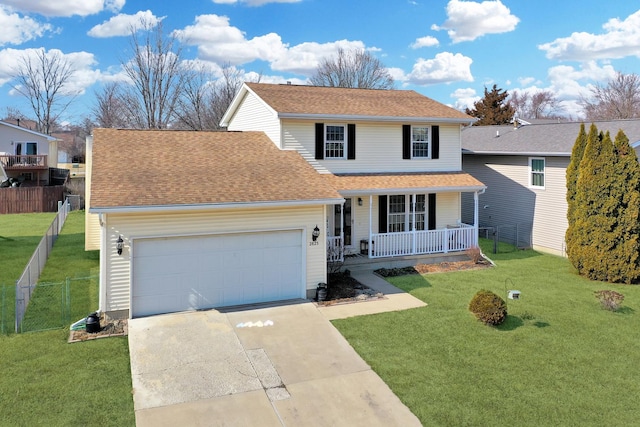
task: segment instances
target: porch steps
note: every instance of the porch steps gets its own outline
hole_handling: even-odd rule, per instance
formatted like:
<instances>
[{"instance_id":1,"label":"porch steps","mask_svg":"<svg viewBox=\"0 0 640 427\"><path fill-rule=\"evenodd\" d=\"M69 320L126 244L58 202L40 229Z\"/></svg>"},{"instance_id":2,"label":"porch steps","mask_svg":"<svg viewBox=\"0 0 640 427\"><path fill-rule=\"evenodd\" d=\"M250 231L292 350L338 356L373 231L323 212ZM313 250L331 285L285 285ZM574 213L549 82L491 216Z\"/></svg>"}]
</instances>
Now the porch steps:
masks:
<instances>
[{"instance_id":1,"label":"porch steps","mask_svg":"<svg viewBox=\"0 0 640 427\"><path fill-rule=\"evenodd\" d=\"M440 253L434 254L403 256L386 258L369 258L364 255L349 255L345 256L342 270L347 269L351 271L374 270L381 268L399 268L417 265L418 264L437 264L443 262L455 262L469 259L467 255L463 252L451 252L446 254Z\"/></svg>"}]
</instances>

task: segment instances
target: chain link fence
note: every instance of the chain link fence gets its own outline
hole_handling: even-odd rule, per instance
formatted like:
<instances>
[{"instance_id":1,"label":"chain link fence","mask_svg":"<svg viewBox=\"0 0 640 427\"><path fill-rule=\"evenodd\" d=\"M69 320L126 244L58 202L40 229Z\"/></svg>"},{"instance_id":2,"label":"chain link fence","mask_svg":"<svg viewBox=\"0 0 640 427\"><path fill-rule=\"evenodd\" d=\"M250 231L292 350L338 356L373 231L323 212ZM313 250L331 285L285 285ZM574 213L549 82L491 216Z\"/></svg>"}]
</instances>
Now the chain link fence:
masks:
<instances>
[{"instance_id":1,"label":"chain link fence","mask_svg":"<svg viewBox=\"0 0 640 427\"><path fill-rule=\"evenodd\" d=\"M20 285L22 287L31 289L22 289L23 292L31 294L30 301L24 312L23 317L16 332L33 332L67 327L75 321L85 317L97 308L98 282L98 275L91 276L68 278L61 282L49 283L39 283L35 285ZM18 300L15 305L18 306Z\"/></svg>"},{"instance_id":2,"label":"chain link fence","mask_svg":"<svg viewBox=\"0 0 640 427\"><path fill-rule=\"evenodd\" d=\"M528 249L532 247L532 223L519 223L515 224L508 224L492 226L479 227L479 237L482 237L493 240L493 253L506 252L513 252L522 249Z\"/></svg>"}]
</instances>

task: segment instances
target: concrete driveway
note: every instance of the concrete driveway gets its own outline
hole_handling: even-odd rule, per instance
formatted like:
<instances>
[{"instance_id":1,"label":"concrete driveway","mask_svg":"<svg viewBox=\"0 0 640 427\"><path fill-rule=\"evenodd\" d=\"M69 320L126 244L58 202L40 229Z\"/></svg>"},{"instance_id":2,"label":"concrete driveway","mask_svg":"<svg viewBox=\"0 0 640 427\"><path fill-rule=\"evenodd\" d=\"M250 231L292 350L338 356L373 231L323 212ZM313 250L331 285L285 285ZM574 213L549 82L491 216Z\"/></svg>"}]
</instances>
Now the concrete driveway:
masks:
<instances>
[{"instance_id":1,"label":"concrete driveway","mask_svg":"<svg viewBox=\"0 0 640 427\"><path fill-rule=\"evenodd\" d=\"M154 316L129 321L129 340L136 421L138 426L421 426L420 422L358 355L348 343L312 303L301 301L301 303L225 312L215 310Z\"/></svg>"}]
</instances>

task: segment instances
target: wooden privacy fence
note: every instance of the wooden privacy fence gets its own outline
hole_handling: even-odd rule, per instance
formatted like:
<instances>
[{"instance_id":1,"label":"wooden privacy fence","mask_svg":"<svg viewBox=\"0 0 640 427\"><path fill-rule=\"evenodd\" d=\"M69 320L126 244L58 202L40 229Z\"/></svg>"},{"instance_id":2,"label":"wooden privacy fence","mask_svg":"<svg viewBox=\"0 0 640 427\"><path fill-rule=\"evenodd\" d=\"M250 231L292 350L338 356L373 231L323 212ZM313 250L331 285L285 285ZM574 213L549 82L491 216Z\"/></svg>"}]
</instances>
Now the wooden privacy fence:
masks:
<instances>
[{"instance_id":1,"label":"wooden privacy fence","mask_svg":"<svg viewBox=\"0 0 640 427\"><path fill-rule=\"evenodd\" d=\"M26 187L6 188L0 188L0 214L30 213L35 212L56 212L58 207L58 202L64 199L64 185L56 185L54 186Z\"/></svg>"}]
</instances>

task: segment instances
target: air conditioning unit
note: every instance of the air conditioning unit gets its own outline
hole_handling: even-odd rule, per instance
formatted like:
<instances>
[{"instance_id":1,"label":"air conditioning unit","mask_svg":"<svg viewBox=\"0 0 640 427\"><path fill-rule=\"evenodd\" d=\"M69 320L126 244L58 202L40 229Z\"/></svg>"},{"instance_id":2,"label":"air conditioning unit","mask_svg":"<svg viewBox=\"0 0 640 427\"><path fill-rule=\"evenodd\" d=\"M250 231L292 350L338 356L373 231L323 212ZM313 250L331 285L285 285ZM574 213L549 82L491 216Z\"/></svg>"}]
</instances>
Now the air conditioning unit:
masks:
<instances>
[{"instance_id":1,"label":"air conditioning unit","mask_svg":"<svg viewBox=\"0 0 640 427\"><path fill-rule=\"evenodd\" d=\"M508 293L508 298L514 300L519 300L520 298L520 291L516 290L510 290Z\"/></svg>"}]
</instances>

